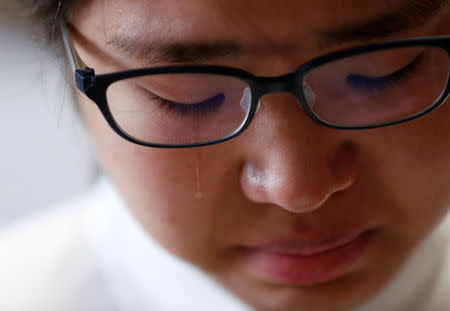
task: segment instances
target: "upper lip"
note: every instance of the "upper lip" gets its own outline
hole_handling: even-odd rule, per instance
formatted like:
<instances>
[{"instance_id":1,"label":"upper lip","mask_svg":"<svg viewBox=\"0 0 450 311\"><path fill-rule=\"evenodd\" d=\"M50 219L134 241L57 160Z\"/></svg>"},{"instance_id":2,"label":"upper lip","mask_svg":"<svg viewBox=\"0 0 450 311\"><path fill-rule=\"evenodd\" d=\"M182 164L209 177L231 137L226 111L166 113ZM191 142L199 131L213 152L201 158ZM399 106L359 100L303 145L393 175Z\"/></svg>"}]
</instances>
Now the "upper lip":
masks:
<instances>
[{"instance_id":1,"label":"upper lip","mask_svg":"<svg viewBox=\"0 0 450 311\"><path fill-rule=\"evenodd\" d=\"M250 247L248 249L283 255L291 255L308 256L317 254L331 250L345 245L356 239L370 230L365 230L363 231L354 231L350 233L328 235L318 239L306 241L302 239L281 239L271 242L259 244L255 246Z\"/></svg>"}]
</instances>

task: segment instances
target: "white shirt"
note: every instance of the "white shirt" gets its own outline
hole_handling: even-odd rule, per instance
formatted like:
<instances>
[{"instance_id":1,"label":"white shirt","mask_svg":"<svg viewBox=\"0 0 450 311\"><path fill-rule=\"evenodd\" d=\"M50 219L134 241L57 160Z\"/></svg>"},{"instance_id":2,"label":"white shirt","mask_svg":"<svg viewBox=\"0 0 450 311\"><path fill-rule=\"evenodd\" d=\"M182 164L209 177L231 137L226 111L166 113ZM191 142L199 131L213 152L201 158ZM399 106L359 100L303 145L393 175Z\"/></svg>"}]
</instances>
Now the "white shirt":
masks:
<instances>
[{"instance_id":1,"label":"white shirt","mask_svg":"<svg viewBox=\"0 0 450 311\"><path fill-rule=\"evenodd\" d=\"M251 309L230 294L195 267L172 255L162 248L147 235L126 208L111 183L103 178L91 191L75 201L67 202L42 214L8 227L0 233L0 310L17 311L133 311L140 310L171 311L184 310L207 311L247 311ZM392 283L375 298L356 311L450 311L450 217L426 239Z\"/></svg>"}]
</instances>

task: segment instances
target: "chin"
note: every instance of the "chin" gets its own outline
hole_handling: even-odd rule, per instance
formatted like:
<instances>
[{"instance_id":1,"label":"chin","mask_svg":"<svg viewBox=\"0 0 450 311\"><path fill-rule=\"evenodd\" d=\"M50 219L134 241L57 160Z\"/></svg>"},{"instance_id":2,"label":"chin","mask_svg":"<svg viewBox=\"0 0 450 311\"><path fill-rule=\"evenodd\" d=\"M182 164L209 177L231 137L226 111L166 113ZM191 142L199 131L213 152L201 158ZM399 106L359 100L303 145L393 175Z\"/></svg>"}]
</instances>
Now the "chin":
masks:
<instances>
[{"instance_id":1,"label":"chin","mask_svg":"<svg viewBox=\"0 0 450 311\"><path fill-rule=\"evenodd\" d=\"M244 295L239 292L239 298L258 311L347 311L366 303L381 289L382 285L366 286L348 286L345 281L340 282L336 281L310 287L296 288L281 288L274 285L270 285L263 289L257 289L252 293L248 292ZM349 284L352 281L348 280Z\"/></svg>"},{"instance_id":2,"label":"chin","mask_svg":"<svg viewBox=\"0 0 450 311\"><path fill-rule=\"evenodd\" d=\"M347 311L369 302L388 285L400 270L407 257L405 252L400 251L392 253L380 252L377 247L373 247L364 254L359 262L344 274L334 279L307 286L290 286L256 277L247 271L242 273L240 278L235 275L219 280L225 287L240 299L258 311ZM387 264L379 265L380 261Z\"/></svg>"}]
</instances>

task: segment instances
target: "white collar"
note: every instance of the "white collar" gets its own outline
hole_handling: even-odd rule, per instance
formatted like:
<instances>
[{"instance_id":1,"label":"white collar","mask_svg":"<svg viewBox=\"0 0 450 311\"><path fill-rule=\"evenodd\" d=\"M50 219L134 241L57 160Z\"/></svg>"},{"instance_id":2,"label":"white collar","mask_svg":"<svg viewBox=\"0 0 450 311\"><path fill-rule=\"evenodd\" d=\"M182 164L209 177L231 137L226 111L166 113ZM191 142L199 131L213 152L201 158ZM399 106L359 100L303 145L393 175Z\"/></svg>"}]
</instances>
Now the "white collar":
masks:
<instances>
[{"instance_id":1,"label":"white collar","mask_svg":"<svg viewBox=\"0 0 450 311\"><path fill-rule=\"evenodd\" d=\"M445 275L441 275L442 272L448 270L449 250L450 220L450 213L443 222L425 239L408 260L406 264L389 285L385 288L373 299L366 304L353 311L373 311L377 310L390 311L395 311L406 310L411 311L422 310L431 311L431 308L437 300L436 292L439 292L439 286L444 286L448 289L448 281ZM438 310L442 310L442 306L437 306Z\"/></svg>"},{"instance_id":2,"label":"white collar","mask_svg":"<svg viewBox=\"0 0 450 311\"><path fill-rule=\"evenodd\" d=\"M118 311L146 310L169 311L185 310L208 311L212 310L221 311L246 311L250 309L244 305L196 268L172 255L152 240L136 221L122 202L114 188L108 181L104 180L96 187L94 198L99 200L94 209L89 210L87 217L88 225L88 238L93 252L98 261L104 280Z\"/></svg>"},{"instance_id":3,"label":"white collar","mask_svg":"<svg viewBox=\"0 0 450 311\"><path fill-rule=\"evenodd\" d=\"M88 242L93 253L99 263L106 287L119 311L144 310L170 311L185 310L208 311L247 311L251 309L244 305L195 267L172 255L152 240L136 221L125 206L113 185L104 178L96 186L91 195L92 204L86 216ZM424 289L428 286L432 292L432 284L443 264L441 260L448 244L448 229L443 230L442 226L427 238L394 281L370 302L354 311L388 311L411 310L411 304L417 307L414 297L423 301L427 299L422 295L428 292Z\"/></svg>"}]
</instances>

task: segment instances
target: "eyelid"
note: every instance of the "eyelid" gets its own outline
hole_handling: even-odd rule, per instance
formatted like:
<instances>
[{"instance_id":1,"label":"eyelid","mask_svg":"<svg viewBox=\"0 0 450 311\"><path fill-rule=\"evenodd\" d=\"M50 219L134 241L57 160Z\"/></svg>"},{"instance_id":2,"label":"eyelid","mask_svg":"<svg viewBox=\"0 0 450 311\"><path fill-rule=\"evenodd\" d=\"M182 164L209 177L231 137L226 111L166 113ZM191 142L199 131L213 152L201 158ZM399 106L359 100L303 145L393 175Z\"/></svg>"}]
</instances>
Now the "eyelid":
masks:
<instances>
[{"instance_id":1,"label":"eyelid","mask_svg":"<svg viewBox=\"0 0 450 311\"><path fill-rule=\"evenodd\" d=\"M152 91L146 90L153 98L153 99L166 102L166 103L170 103L176 105L192 106L195 105L205 105L213 101L221 100L225 100L225 95L222 93L216 95L201 101L197 102L185 102L187 103L173 101L160 96L151 92Z\"/></svg>"},{"instance_id":2,"label":"eyelid","mask_svg":"<svg viewBox=\"0 0 450 311\"><path fill-rule=\"evenodd\" d=\"M406 65L398 70L387 75L374 77L366 76L359 74L349 74L346 79L347 83L351 85L352 88L366 90L376 90L379 88L384 88L388 86L392 86L396 82L401 79L407 77L409 73L414 72L420 64L425 53L425 50L419 54L410 62Z\"/></svg>"},{"instance_id":3,"label":"eyelid","mask_svg":"<svg viewBox=\"0 0 450 311\"><path fill-rule=\"evenodd\" d=\"M166 99L155 94L147 90L145 90L152 98L153 100L157 101L159 108L166 110L166 112L170 113L174 113L181 117L188 115L199 116L213 112L221 107L225 101L226 98L224 94L222 93L216 95L203 101L196 103L184 103L176 102Z\"/></svg>"}]
</instances>

